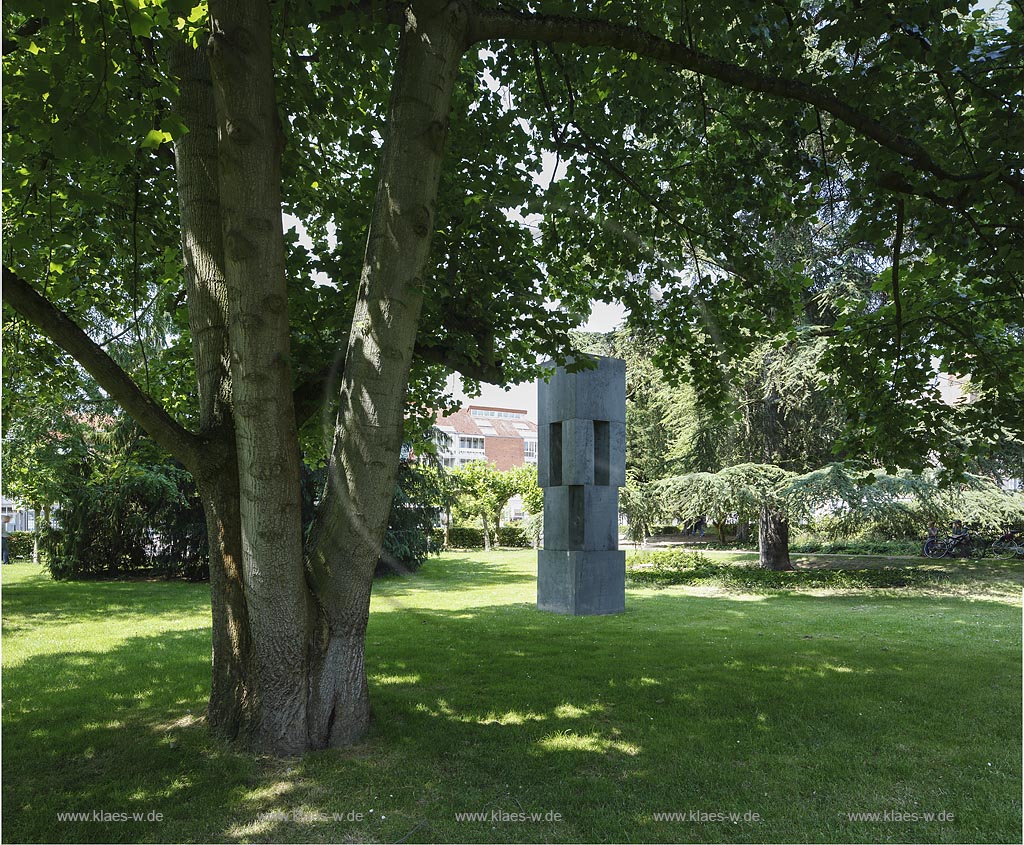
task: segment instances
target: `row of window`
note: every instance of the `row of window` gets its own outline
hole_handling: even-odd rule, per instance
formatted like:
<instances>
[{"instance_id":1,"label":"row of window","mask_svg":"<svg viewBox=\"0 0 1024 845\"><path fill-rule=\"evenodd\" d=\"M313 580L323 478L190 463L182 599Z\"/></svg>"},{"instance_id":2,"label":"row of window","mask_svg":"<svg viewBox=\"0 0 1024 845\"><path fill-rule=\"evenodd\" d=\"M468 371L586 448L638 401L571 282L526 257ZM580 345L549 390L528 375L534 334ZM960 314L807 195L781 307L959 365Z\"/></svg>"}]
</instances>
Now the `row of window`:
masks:
<instances>
[{"instance_id":1,"label":"row of window","mask_svg":"<svg viewBox=\"0 0 1024 845\"><path fill-rule=\"evenodd\" d=\"M460 436L458 446L459 450L482 451L485 449L485 438L473 436ZM524 456L528 458L537 458L537 442L534 440L524 440Z\"/></svg>"},{"instance_id":2,"label":"row of window","mask_svg":"<svg viewBox=\"0 0 1024 845\"><path fill-rule=\"evenodd\" d=\"M443 466L446 468L453 468L457 466L463 466L477 459L464 457L458 458L448 455L442 457L441 461ZM527 455L526 460L527 463L536 463L536 458L531 458Z\"/></svg>"},{"instance_id":3,"label":"row of window","mask_svg":"<svg viewBox=\"0 0 1024 845\"><path fill-rule=\"evenodd\" d=\"M509 411L496 411L481 409L471 409L471 415L475 417L505 418L512 419L521 419L526 417L526 413Z\"/></svg>"}]
</instances>

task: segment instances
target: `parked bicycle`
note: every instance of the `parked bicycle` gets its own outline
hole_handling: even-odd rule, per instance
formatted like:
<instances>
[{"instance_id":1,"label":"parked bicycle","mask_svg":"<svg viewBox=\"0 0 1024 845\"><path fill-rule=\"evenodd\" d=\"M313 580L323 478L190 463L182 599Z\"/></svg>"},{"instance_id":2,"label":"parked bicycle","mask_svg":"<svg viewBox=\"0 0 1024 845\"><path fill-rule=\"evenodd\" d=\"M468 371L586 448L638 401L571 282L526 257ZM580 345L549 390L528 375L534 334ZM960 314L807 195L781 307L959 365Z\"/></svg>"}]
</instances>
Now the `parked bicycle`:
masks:
<instances>
[{"instance_id":1,"label":"parked bicycle","mask_svg":"<svg viewBox=\"0 0 1024 845\"><path fill-rule=\"evenodd\" d=\"M1024 556L1024 530L1016 529L1009 529L1000 537L993 542L989 548L989 553L994 557L1005 560L1010 559L1016 556Z\"/></svg>"},{"instance_id":2,"label":"parked bicycle","mask_svg":"<svg viewBox=\"0 0 1024 845\"><path fill-rule=\"evenodd\" d=\"M976 536L968 529L957 530L958 526L954 526L954 533L945 538L935 537L929 537L924 546L923 551L926 556L934 559L946 557L966 557L983 556L985 549L984 545L978 543Z\"/></svg>"}]
</instances>

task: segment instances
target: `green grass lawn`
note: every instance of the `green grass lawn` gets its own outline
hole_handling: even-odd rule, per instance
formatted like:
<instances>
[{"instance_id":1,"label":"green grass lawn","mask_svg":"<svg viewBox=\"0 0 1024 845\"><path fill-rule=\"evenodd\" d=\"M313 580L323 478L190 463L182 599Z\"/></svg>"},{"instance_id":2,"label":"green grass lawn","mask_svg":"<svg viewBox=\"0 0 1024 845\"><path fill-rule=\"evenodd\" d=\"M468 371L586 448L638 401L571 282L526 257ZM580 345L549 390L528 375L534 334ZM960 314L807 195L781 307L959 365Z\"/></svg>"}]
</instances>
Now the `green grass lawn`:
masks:
<instances>
[{"instance_id":1,"label":"green grass lawn","mask_svg":"<svg viewBox=\"0 0 1024 845\"><path fill-rule=\"evenodd\" d=\"M573 619L535 611L535 555L524 551L448 555L430 561L418 575L377 584L368 636L368 665L375 719L369 740L356 749L284 761L252 758L209 736L203 724L210 647L207 587L182 583L56 583L27 562L3 567L3 840L32 842L131 841L622 841L1019 842L1021 837L1021 565L943 562L951 577L930 588L742 593L714 587L630 588L625 615ZM848 813L944 814L945 821L851 821ZM143 813L142 821L66 821L59 812ZM458 821L459 813L485 813L486 821ZM660 813L683 813L683 820L659 820Z\"/></svg>"}]
</instances>

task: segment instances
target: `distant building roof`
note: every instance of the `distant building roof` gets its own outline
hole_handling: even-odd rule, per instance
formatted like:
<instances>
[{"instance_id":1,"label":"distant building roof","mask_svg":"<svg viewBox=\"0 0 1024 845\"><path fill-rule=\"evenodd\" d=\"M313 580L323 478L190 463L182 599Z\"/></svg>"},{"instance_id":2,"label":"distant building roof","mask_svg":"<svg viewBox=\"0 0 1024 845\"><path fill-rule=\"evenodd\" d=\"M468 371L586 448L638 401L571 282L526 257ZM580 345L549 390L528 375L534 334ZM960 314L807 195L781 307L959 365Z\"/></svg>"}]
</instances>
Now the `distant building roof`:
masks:
<instances>
[{"instance_id":1,"label":"distant building roof","mask_svg":"<svg viewBox=\"0 0 1024 845\"><path fill-rule=\"evenodd\" d=\"M536 438L537 424L525 418L526 411L503 408L487 408L480 406L470 406L447 415L439 415L436 419L436 426L447 433L493 437L507 437L521 439ZM509 416L474 415L472 410L480 410L509 414Z\"/></svg>"}]
</instances>

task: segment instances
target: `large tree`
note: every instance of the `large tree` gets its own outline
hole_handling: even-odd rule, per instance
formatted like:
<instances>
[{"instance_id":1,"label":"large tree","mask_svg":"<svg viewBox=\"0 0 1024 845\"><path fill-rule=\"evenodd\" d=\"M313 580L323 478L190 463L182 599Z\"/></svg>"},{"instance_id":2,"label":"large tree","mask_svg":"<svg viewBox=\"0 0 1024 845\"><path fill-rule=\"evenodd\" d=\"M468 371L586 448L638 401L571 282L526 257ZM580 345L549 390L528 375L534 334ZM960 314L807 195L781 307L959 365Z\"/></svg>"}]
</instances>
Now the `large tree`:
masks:
<instances>
[{"instance_id":1,"label":"large tree","mask_svg":"<svg viewBox=\"0 0 1024 845\"><path fill-rule=\"evenodd\" d=\"M420 362L440 363L498 382L535 371L532 352L556 355L590 300L618 298L643 317L655 290L677 354L691 360L695 381L706 384L765 326L755 315L807 280L798 272L761 274L764 239L785 219L817 216L844 161L864 241L893 267L869 308L849 311L834 336L836 367L865 389L861 430L896 439L938 418L942 408L921 391L935 358L973 375L983 399L967 422L980 430L1020 422L1021 319L1006 304L1021 293L1022 129L1015 88L1021 55L1019 7L1002 30L969 13L969 2L748 2L591 5L554 2L535 7L441 0L395 4L338 0L209 0L209 5L171 0L13 2L5 4L4 303L72 358L197 479L209 523L214 648L209 723L259 749L282 754L354 742L367 731L370 709L363 654L371 585L392 498L410 385L420 400L438 375ZM327 419L328 482L312 532L301 532L299 437L308 419ZM106 352L111 323L134 338L142 362L128 370ZM159 350L147 345L146 320L157 309L177 316L178 329ZM305 221L313 247L304 249L282 230L282 205ZM544 153L552 152L567 174L546 187L532 180ZM538 239L506 211L540 212ZM19 360L19 379L33 378L31 361ZM880 395L891 400L884 416L871 411Z\"/></svg>"}]
</instances>

